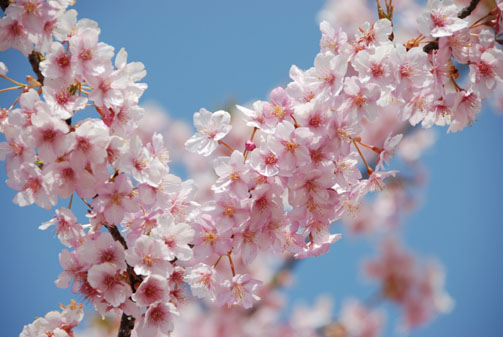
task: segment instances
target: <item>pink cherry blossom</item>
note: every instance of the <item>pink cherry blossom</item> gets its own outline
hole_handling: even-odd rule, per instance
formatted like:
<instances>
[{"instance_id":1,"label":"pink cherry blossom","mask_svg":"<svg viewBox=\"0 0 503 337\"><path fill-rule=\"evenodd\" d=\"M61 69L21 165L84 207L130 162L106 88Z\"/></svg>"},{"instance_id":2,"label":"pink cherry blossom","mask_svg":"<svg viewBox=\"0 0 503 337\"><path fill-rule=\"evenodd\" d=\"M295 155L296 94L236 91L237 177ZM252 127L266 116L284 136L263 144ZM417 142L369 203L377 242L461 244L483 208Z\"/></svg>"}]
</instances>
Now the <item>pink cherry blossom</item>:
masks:
<instances>
[{"instance_id":1,"label":"pink cherry blossom","mask_svg":"<svg viewBox=\"0 0 503 337\"><path fill-rule=\"evenodd\" d=\"M51 109L53 116L63 119L69 119L76 111L84 109L88 100L86 97L82 97L71 93L70 86L71 83L65 82L60 79L46 79L43 91L45 99Z\"/></svg>"},{"instance_id":2,"label":"pink cherry blossom","mask_svg":"<svg viewBox=\"0 0 503 337\"><path fill-rule=\"evenodd\" d=\"M353 76L354 77L346 77L344 83L344 109L356 110L359 116L368 116L373 119L377 111L377 100L381 97L381 92L378 85L371 83L362 83L357 77Z\"/></svg>"},{"instance_id":3,"label":"pink cherry blossom","mask_svg":"<svg viewBox=\"0 0 503 337\"><path fill-rule=\"evenodd\" d=\"M85 264L80 261L80 257L75 250L70 252L64 248L59 255L60 264L64 271L60 273L58 277L55 281L56 286L62 288L67 288L73 280L72 292L77 292L80 288L82 283L87 281L87 269Z\"/></svg>"},{"instance_id":4,"label":"pink cherry blossom","mask_svg":"<svg viewBox=\"0 0 503 337\"><path fill-rule=\"evenodd\" d=\"M124 271L126 270L125 255L123 246L117 241L115 241L109 233L99 233L99 235L91 240L88 239L78 250L81 261L88 264L89 266L102 264L103 263L113 264L117 270Z\"/></svg>"},{"instance_id":5,"label":"pink cherry blossom","mask_svg":"<svg viewBox=\"0 0 503 337\"><path fill-rule=\"evenodd\" d=\"M20 335L20 337L35 337L44 336L67 337L73 336L73 329L80 323L84 316L82 308L82 304L78 304L72 300L70 304L67 306L60 305L62 312L54 311L49 312L42 318L37 318L32 324L26 325Z\"/></svg>"},{"instance_id":6,"label":"pink cherry blossom","mask_svg":"<svg viewBox=\"0 0 503 337\"><path fill-rule=\"evenodd\" d=\"M6 50L12 47L19 50L26 56L33 50L33 43L28 37L28 33L26 29L20 21L9 16L5 16L0 19L0 51Z\"/></svg>"},{"instance_id":7,"label":"pink cherry blossom","mask_svg":"<svg viewBox=\"0 0 503 337\"><path fill-rule=\"evenodd\" d=\"M114 180L113 182L108 182L98 187L98 192L99 196L93 200L92 205L95 212L103 213L108 223L112 225L120 223L126 211L131 212L137 210L137 204L133 201L132 192L132 186L130 180L125 174L119 174Z\"/></svg>"},{"instance_id":8,"label":"pink cherry blossom","mask_svg":"<svg viewBox=\"0 0 503 337\"><path fill-rule=\"evenodd\" d=\"M367 307L356 299L352 299L344 302L341 314L340 322L348 334L355 337L376 337L380 336L384 325L384 315L379 311Z\"/></svg>"},{"instance_id":9,"label":"pink cherry blossom","mask_svg":"<svg viewBox=\"0 0 503 337\"><path fill-rule=\"evenodd\" d=\"M13 125L5 128L3 131L7 142L0 143L0 160L6 160L6 168L8 172L12 172L15 168L20 167L24 164L36 161L35 147L34 140L29 132L23 132L23 128Z\"/></svg>"},{"instance_id":10,"label":"pink cherry blossom","mask_svg":"<svg viewBox=\"0 0 503 337\"><path fill-rule=\"evenodd\" d=\"M436 37L450 36L455 32L460 30L468 26L468 22L457 17L460 10L451 0L428 0L428 6L429 10L421 15L417 20L421 33L426 36L430 35Z\"/></svg>"},{"instance_id":11,"label":"pink cherry blossom","mask_svg":"<svg viewBox=\"0 0 503 337\"><path fill-rule=\"evenodd\" d=\"M220 157L215 160L214 164L215 172L219 177L212 188L216 193L227 192L233 193L238 197L243 198L247 197L249 188L248 184L249 174L249 170L248 166L244 164L244 157L242 153L238 151L234 151L230 157Z\"/></svg>"},{"instance_id":12,"label":"pink cherry blossom","mask_svg":"<svg viewBox=\"0 0 503 337\"><path fill-rule=\"evenodd\" d=\"M57 234L59 239L61 243L68 247L73 247L75 248L81 245L86 235L81 224L78 223L76 218L72 211L66 208L61 208L56 210L56 214L54 218L42 224L38 229L45 230L50 226L55 225Z\"/></svg>"},{"instance_id":13,"label":"pink cherry blossom","mask_svg":"<svg viewBox=\"0 0 503 337\"><path fill-rule=\"evenodd\" d=\"M218 144L218 141L225 137L231 129L230 120L230 115L228 112L221 110L212 113L203 108L199 112L194 114L194 125L197 129L199 131L185 142L185 146L187 150L206 156L209 156L216 148Z\"/></svg>"},{"instance_id":14,"label":"pink cherry blossom","mask_svg":"<svg viewBox=\"0 0 503 337\"><path fill-rule=\"evenodd\" d=\"M142 142L139 137L135 137L129 144L130 145L128 153L123 156L121 162L119 163L119 167L126 172L130 172L137 181L141 183L146 183L153 186L158 186L161 182L163 173L165 173L166 169L162 163L158 158L154 158L147 148L143 146Z\"/></svg>"},{"instance_id":15,"label":"pink cherry blossom","mask_svg":"<svg viewBox=\"0 0 503 337\"><path fill-rule=\"evenodd\" d=\"M230 229L237 228L244 224L250 217L250 204L249 199L239 199L224 193L216 195L215 202L211 202L205 205L204 209L215 218L220 225L220 228L225 231Z\"/></svg>"},{"instance_id":16,"label":"pink cherry blossom","mask_svg":"<svg viewBox=\"0 0 503 337\"><path fill-rule=\"evenodd\" d=\"M195 224L194 228L195 230L195 235L193 243L195 245L194 250L194 256L201 258L212 256L214 254L223 255L227 254L232 247L232 243L231 239L232 231L226 229L225 231L216 224L210 215L204 215L201 216Z\"/></svg>"},{"instance_id":17,"label":"pink cherry blossom","mask_svg":"<svg viewBox=\"0 0 503 337\"><path fill-rule=\"evenodd\" d=\"M474 92L470 91L466 92L458 92L456 99L456 107L454 111L454 119L449 127L448 132L455 132L463 130L463 128L469 125L471 126L473 121L476 119L476 114L480 111L481 101L481 97Z\"/></svg>"},{"instance_id":18,"label":"pink cherry blossom","mask_svg":"<svg viewBox=\"0 0 503 337\"><path fill-rule=\"evenodd\" d=\"M389 43L389 36L392 32L393 29L390 20L386 19L381 19L373 24L365 22L361 28L356 32L355 37L357 44L362 45L366 47L373 46L378 46Z\"/></svg>"},{"instance_id":19,"label":"pink cherry blossom","mask_svg":"<svg viewBox=\"0 0 503 337\"><path fill-rule=\"evenodd\" d=\"M216 274L216 270L211 266L201 263L200 263L192 267L186 269L186 274L184 280L190 285L191 289L193 295L202 298L206 298L212 300L216 299L216 292L219 285Z\"/></svg>"},{"instance_id":20,"label":"pink cherry blossom","mask_svg":"<svg viewBox=\"0 0 503 337\"><path fill-rule=\"evenodd\" d=\"M187 223L175 223L173 217L170 215L163 214L158 217L157 222L158 225L152 230L151 237L164 243L167 249L164 251L166 260L174 260L175 258L181 261L188 261L192 256L192 250L188 245L194 239L194 231Z\"/></svg>"},{"instance_id":21,"label":"pink cherry blossom","mask_svg":"<svg viewBox=\"0 0 503 337\"><path fill-rule=\"evenodd\" d=\"M100 73L96 76L88 76L88 81L92 89L91 93L89 95L89 99L99 106L104 106L107 108L111 108L120 107L124 101L124 96L121 91L121 90L125 89L128 83L127 72L120 70L113 71L110 67L106 67L103 72Z\"/></svg>"},{"instance_id":22,"label":"pink cherry blossom","mask_svg":"<svg viewBox=\"0 0 503 337\"><path fill-rule=\"evenodd\" d=\"M172 315L178 315L176 308L172 303L158 303L149 307L145 315L140 318L139 322L135 325L135 329L139 336L156 336L160 330L161 334L170 335L174 327Z\"/></svg>"},{"instance_id":23,"label":"pink cherry blossom","mask_svg":"<svg viewBox=\"0 0 503 337\"><path fill-rule=\"evenodd\" d=\"M71 61L78 76L84 77L89 75L94 76L98 75L104 72L108 63L113 55L113 47L98 41L99 30L94 28L84 28L71 37L70 42L70 49L72 57Z\"/></svg>"},{"instance_id":24,"label":"pink cherry blossom","mask_svg":"<svg viewBox=\"0 0 503 337\"><path fill-rule=\"evenodd\" d=\"M145 235L140 236L136 241L133 248L129 248L125 253L127 263L134 267L135 272L140 275L144 275L157 274L166 277L172 272L173 268L167 256L167 247L160 241L153 239Z\"/></svg>"},{"instance_id":25,"label":"pink cherry blossom","mask_svg":"<svg viewBox=\"0 0 503 337\"><path fill-rule=\"evenodd\" d=\"M166 279L158 275L148 275L142 282L132 297L137 304L141 306L149 306L157 302L164 302L168 298L169 290L168 283Z\"/></svg>"},{"instance_id":26,"label":"pink cherry blossom","mask_svg":"<svg viewBox=\"0 0 503 337\"><path fill-rule=\"evenodd\" d=\"M342 84L347 70L347 63L345 58L341 55L335 55L330 52L325 52L325 53L317 55L314 62L314 68L309 69L304 73L306 84L313 87L314 90L323 94L332 95L337 95L342 88Z\"/></svg>"},{"instance_id":27,"label":"pink cherry blossom","mask_svg":"<svg viewBox=\"0 0 503 337\"><path fill-rule=\"evenodd\" d=\"M98 265L95 265L89 269L88 276L88 282L94 289L98 290L105 300L113 306L116 307L123 303L132 293L130 286L127 283L127 276L124 276L113 264L103 263Z\"/></svg>"},{"instance_id":28,"label":"pink cherry blossom","mask_svg":"<svg viewBox=\"0 0 503 337\"><path fill-rule=\"evenodd\" d=\"M274 120L275 121L268 124L275 125L281 122L287 118L289 118L293 111L293 106L284 88L278 87L271 91L270 96L270 103L266 103L263 107L263 112L268 119Z\"/></svg>"},{"instance_id":29,"label":"pink cherry blossom","mask_svg":"<svg viewBox=\"0 0 503 337\"><path fill-rule=\"evenodd\" d=\"M43 0L20 0L15 3L9 6L6 10L6 15L10 17L14 17L20 19L26 27L30 32L35 32L43 29L43 26L45 18L49 9L48 3Z\"/></svg>"},{"instance_id":30,"label":"pink cherry blossom","mask_svg":"<svg viewBox=\"0 0 503 337\"><path fill-rule=\"evenodd\" d=\"M22 207L35 203L41 207L47 209L49 209L57 203L57 197L52 193L52 189L54 182L53 178L38 167L32 164L28 164L21 166L21 168L13 173L6 182L8 186L19 191L15 196L13 201Z\"/></svg>"},{"instance_id":31,"label":"pink cherry blossom","mask_svg":"<svg viewBox=\"0 0 503 337\"><path fill-rule=\"evenodd\" d=\"M363 82L371 81L382 86L387 85L392 83L394 78L391 65L390 60L395 51L391 44L386 44L375 48L375 52L371 54L366 50L359 52L356 56L352 64L359 74L359 79Z\"/></svg>"},{"instance_id":32,"label":"pink cherry blossom","mask_svg":"<svg viewBox=\"0 0 503 337\"><path fill-rule=\"evenodd\" d=\"M306 165L309 161L309 152L307 146L309 143L316 142L314 135L307 127L301 127L295 128L293 124L287 121L285 121L277 125L275 134L268 137L268 143L271 149L278 157L278 164L281 169L280 171L280 175L289 176L293 174L295 170Z\"/></svg>"},{"instance_id":33,"label":"pink cherry blossom","mask_svg":"<svg viewBox=\"0 0 503 337\"><path fill-rule=\"evenodd\" d=\"M38 149L38 154L42 162L50 162L54 161L59 157L65 154L72 145L72 139L66 136L66 134L69 130L68 125L60 119L51 116L51 110L45 102L40 102L36 104L38 110L36 114L31 115L31 121L33 125L33 136Z\"/></svg>"},{"instance_id":34,"label":"pink cherry blossom","mask_svg":"<svg viewBox=\"0 0 503 337\"><path fill-rule=\"evenodd\" d=\"M251 167L261 174L268 177L274 176L279 173L279 159L277 155L271 149L263 146L260 150L253 151L250 156L249 162Z\"/></svg>"},{"instance_id":35,"label":"pink cherry blossom","mask_svg":"<svg viewBox=\"0 0 503 337\"><path fill-rule=\"evenodd\" d=\"M495 48L490 48L481 55L479 62L470 62L470 80L473 86L474 91L479 92L481 97L484 98L491 96L498 82L503 82L503 66L501 61L503 58L503 52Z\"/></svg>"},{"instance_id":36,"label":"pink cherry blossom","mask_svg":"<svg viewBox=\"0 0 503 337\"><path fill-rule=\"evenodd\" d=\"M331 26L329 22L323 20L320 24L320 30L322 34L322 37L320 41L320 47L323 52L330 51L336 55L339 54L340 47L347 42L347 36L345 32L343 32L341 27L337 30Z\"/></svg>"},{"instance_id":37,"label":"pink cherry blossom","mask_svg":"<svg viewBox=\"0 0 503 337\"><path fill-rule=\"evenodd\" d=\"M252 279L250 275L246 274L238 274L233 277L232 280L227 280L222 283L223 288L219 294L218 302L222 305L232 306L234 305L241 306L246 309L251 308L254 302L260 299L256 294L256 293L261 286L262 282Z\"/></svg>"},{"instance_id":38,"label":"pink cherry blossom","mask_svg":"<svg viewBox=\"0 0 503 337\"><path fill-rule=\"evenodd\" d=\"M382 150L379 155L378 163L378 167L382 169L384 169L383 163L385 163L389 164L394 154L396 148L401 140L403 135L401 134L395 135L392 137L391 133L386 139Z\"/></svg>"},{"instance_id":39,"label":"pink cherry blossom","mask_svg":"<svg viewBox=\"0 0 503 337\"><path fill-rule=\"evenodd\" d=\"M45 78L52 79L64 79L68 82L67 80L73 78L73 71L71 59L71 55L66 53L63 45L55 42L51 44L50 50L47 54L45 60L40 63L40 69Z\"/></svg>"}]
</instances>

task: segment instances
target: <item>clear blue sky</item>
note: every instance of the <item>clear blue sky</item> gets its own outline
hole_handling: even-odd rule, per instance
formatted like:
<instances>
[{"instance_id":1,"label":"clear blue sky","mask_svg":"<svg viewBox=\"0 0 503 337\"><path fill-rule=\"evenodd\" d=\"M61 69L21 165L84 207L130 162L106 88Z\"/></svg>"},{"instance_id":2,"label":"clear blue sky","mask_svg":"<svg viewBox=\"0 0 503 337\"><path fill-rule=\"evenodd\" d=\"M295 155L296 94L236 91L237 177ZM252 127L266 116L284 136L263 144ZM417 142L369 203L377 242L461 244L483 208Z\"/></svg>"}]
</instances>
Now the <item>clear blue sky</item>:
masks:
<instances>
[{"instance_id":1,"label":"clear blue sky","mask_svg":"<svg viewBox=\"0 0 503 337\"><path fill-rule=\"evenodd\" d=\"M233 97L242 104L254 99L264 99L271 88L287 83L290 64L296 64L302 68L310 67L319 48L319 32L315 18L324 1L261 0L251 1L216 0L212 1L147 1L79 1L76 7L80 16L95 19L102 29L101 39L119 49L124 46L129 54L129 61L143 61L148 71L146 82L150 85L142 101L156 101L174 116L188 120L201 107L212 108ZM430 172L430 184L422 208L412 216L403 234L408 245L424 256L437 257L447 268L447 289L457 302L451 315L441 317L430 326L413 332L410 336L484 336L503 336L503 241L502 220L503 119L487 109L481 113L478 122L461 133L446 135L444 129L437 129L439 141L426 155L424 161ZM25 324L75 297L69 291L56 288L52 283L61 271L57 258L61 246L51 231L40 232L37 228L40 223L49 219L52 214L34 206L22 208L13 205L11 201L15 193L2 183L0 190L3 234L0 238L0 263L3 267L2 282L3 295L0 307L3 336L17 336ZM353 295L366 298L374 286L359 281L358 262L375 251L369 243L346 238L333 247L326 256L302 262L296 270L297 284L289 293L293 299L311 303L319 292L334 295L337 311L344 296ZM0 54L0 60L7 64L11 77L22 78L29 70L28 65L17 51ZM394 318L392 309L386 336L394 335ZM0 95L0 106L11 105L7 97ZM2 167L0 180L5 181L6 177ZM0 88L8 84L1 82Z\"/></svg>"}]
</instances>

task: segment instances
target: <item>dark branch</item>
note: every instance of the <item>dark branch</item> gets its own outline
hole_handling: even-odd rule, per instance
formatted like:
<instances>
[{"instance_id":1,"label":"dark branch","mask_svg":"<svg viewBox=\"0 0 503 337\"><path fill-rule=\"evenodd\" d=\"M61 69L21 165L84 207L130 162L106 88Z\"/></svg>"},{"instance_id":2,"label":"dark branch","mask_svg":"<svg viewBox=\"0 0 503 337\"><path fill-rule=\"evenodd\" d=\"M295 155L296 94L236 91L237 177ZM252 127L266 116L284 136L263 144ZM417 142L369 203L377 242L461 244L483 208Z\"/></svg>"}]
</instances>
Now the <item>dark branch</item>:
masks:
<instances>
[{"instance_id":1,"label":"dark branch","mask_svg":"<svg viewBox=\"0 0 503 337\"><path fill-rule=\"evenodd\" d=\"M438 50L439 46L438 43L438 39L437 39L434 41L430 42L423 47L423 51L427 53L429 53L434 50Z\"/></svg>"},{"instance_id":2,"label":"dark branch","mask_svg":"<svg viewBox=\"0 0 503 337\"><path fill-rule=\"evenodd\" d=\"M131 335L131 331L133 330L135 322L135 318L124 313L123 312L121 319L118 335L118 337L130 337Z\"/></svg>"},{"instance_id":3,"label":"dark branch","mask_svg":"<svg viewBox=\"0 0 503 337\"><path fill-rule=\"evenodd\" d=\"M39 65L42 59L43 55L36 51L33 51L28 57L29 61L34 73L36 74L38 82L39 82L42 86L44 81L44 77L40 70Z\"/></svg>"},{"instance_id":4,"label":"dark branch","mask_svg":"<svg viewBox=\"0 0 503 337\"><path fill-rule=\"evenodd\" d=\"M461 10L458 15L458 18L463 19L470 15L475 9L480 1L481 0L471 0L469 5Z\"/></svg>"},{"instance_id":5,"label":"dark branch","mask_svg":"<svg viewBox=\"0 0 503 337\"><path fill-rule=\"evenodd\" d=\"M124 313L123 313L121 318L120 329L119 327L118 337L130 337L135 323L135 318ZM128 263L127 268L127 272L129 279L129 283L133 293L135 293L137 286L143 281L142 277L136 274L133 268ZM104 225L112 236L114 240L119 242L124 248L124 249L128 249L127 243L122 235L118 229L116 225L105 225Z\"/></svg>"},{"instance_id":6,"label":"dark branch","mask_svg":"<svg viewBox=\"0 0 503 337\"><path fill-rule=\"evenodd\" d=\"M5 13L6 8L9 6L9 0L0 0L0 7Z\"/></svg>"},{"instance_id":7,"label":"dark branch","mask_svg":"<svg viewBox=\"0 0 503 337\"><path fill-rule=\"evenodd\" d=\"M115 240L118 241L127 251L128 247L127 244L124 238L118 229L115 225L105 225L105 226Z\"/></svg>"}]
</instances>

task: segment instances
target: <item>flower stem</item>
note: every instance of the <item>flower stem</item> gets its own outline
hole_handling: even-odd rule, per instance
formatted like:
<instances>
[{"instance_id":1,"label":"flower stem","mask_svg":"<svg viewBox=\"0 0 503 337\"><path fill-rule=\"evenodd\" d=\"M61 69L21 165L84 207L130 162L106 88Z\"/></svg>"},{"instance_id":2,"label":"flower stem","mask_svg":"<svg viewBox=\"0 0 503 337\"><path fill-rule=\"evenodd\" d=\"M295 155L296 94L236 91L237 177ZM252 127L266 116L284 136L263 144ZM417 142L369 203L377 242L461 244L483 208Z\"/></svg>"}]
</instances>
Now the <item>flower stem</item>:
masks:
<instances>
[{"instance_id":1,"label":"flower stem","mask_svg":"<svg viewBox=\"0 0 503 337\"><path fill-rule=\"evenodd\" d=\"M0 77L5 79L11 82L20 86L27 86L24 84L19 82L4 75L0 74Z\"/></svg>"},{"instance_id":2,"label":"flower stem","mask_svg":"<svg viewBox=\"0 0 503 337\"><path fill-rule=\"evenodd\" d=\"M25 87L23 86L18 86L14 87L11 87L3 89L0 90L0 93L9 91L13 90L22 89Z\"/></svg>"},{"instance_id":3,"label":"flower stem","mask_svg":"<svg viewBox=\"0 0 503 337\"><path fill-rule=\"evenodd\" d=\"M234 265L232 260L230 252L229 254L228 252L227 256L229 260L230 265L232 274L234 276L236 276Z\"/></svg>"},{"instance_id":4,"label":"flower stem","mask_svg":"<svg viewBox=\"0 0 503 337\"><path fill-rule=\"evenodd\" d=\"M232 152L234 152L234 148L229 145L223 141L221 140L219 140L218 143L219 144L224 146L230 150Z\"/></svg>"},{"instance_id":5,"label":"flower stem","mask_svg":"<svg viewBox=\"0 0 503 337\"><path fill-rule=\"evenodd\" d=\"M353 138L352 141L357 150L365 165L367 169L367 172L370 176L373 172L373 171L368 164L359 148L355 140Z\"/></svg>"},{"instance_id":6,"label":"flower stem","mask_svg":"<svg viewBox=\"0 0 503 337\"><path fill-rule=\"evenodd\" d=\"M255 135L257 130L259 129L256 127L254 127L254 128L251 135L250 140L251 141L253 141ZM249 151L245 149L244 154L244 162L246 162Z\"/></svg>"}]
</instances>

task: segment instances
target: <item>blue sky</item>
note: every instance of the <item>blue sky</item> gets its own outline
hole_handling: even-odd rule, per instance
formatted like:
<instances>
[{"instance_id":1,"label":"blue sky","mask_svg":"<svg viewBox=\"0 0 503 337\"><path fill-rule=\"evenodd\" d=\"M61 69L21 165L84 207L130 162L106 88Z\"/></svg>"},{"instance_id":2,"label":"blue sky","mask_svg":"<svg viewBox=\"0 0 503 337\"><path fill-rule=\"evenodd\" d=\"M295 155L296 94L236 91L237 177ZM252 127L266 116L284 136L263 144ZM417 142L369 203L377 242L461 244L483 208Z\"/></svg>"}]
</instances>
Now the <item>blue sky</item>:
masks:
<instances>
[{"instance_id":1,"label":"blue sky","mask_svg":"<svg viewBox=\"0 0 503 337\"><path fill-rule=\"evenodd\" d=\"M149 73L145 79L149 86L142 101L155 101L169 111L172 116L190 121L193 113L203 107L210 109L232 98L242 103L265 98L273 87L287 83L291 63L303 68L309 67L319 49L319 32L315 18L324 1L265 0L247 1L216 0L212 1L168 1L146 2L110 0L77 2L79 17L97 20L102 30L101 39L119 49L124 46L129 54L129 61L142 61ZM502 217L503 119L487 108L479 116L479 121L461 133L447 135L444 129L437 129L438 141L425 155L424 162L429 171L430 184L422 207L410 218L402 234L406 243L415 251L426 257L435 257L445 265L447 272L447 289L456 301L456 307L450 315L440 317L431 325L413 332L410 336L503 336L503 271L501 264L503 253ZM15 193L2 183L0 190L3 234L0 238L0 262L4 269L2 280L3 294L1 304L3 336L14 336L19 334L23 326L73 297L70 291L56 288L53 282L61 271L57 258L61 246L51 231L40 232L37 225L51 217L51 213L33 206L20 208L10 202ZM342 299L347 296L367 297L374 289L372 284L362 282L358 269L359 260L374 253L371 242L345 238L331 248L326 256L301 262L296 271L297 283L288 293L294 301L310 303L321 293L332 294L338 311ZM10 76L21 79L29 72L28 64L17 51L0 54L0 60L7 64ZM386 336L394 335L395 311L391 310ZM0 106L9 106L11 102L7 95L0 95ZM6 180L3 168L0 173L0 180Z\"/></svg>"}]
</instances>

